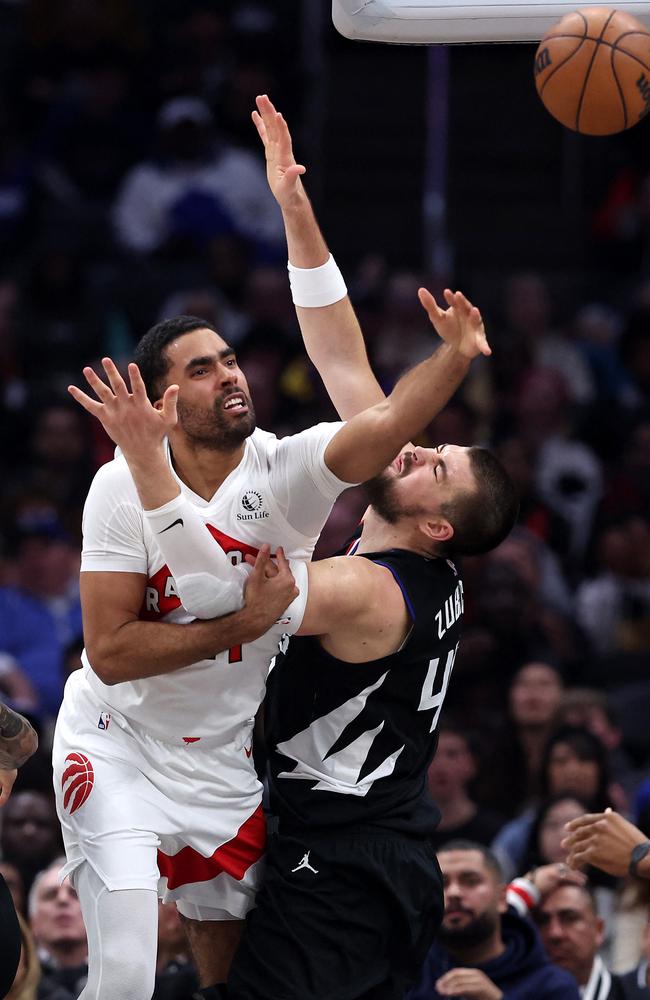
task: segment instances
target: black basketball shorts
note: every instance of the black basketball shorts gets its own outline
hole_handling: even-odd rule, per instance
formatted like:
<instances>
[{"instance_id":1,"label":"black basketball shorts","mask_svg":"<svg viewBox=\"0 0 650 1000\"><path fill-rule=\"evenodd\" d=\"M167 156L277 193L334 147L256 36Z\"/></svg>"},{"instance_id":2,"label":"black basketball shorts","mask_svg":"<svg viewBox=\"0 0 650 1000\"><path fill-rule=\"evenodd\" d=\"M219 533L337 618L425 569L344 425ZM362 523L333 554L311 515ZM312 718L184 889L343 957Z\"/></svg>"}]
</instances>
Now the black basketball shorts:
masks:
<instances>
[{"instance_id":1,"label":"black basketball shorts","mask_svg":"<svg viewBox=\"0 0 650 1000\"><path fill-rule=\"evenodd\" d=\"M235 957L228 983L229 1000L399 1000L416 980L443 913L443 900L441 872L430 840L359 827L353 831L277 834L269 840L266 873L253 910L247 915L245 935Z\"/></svg>"}]
</instances>

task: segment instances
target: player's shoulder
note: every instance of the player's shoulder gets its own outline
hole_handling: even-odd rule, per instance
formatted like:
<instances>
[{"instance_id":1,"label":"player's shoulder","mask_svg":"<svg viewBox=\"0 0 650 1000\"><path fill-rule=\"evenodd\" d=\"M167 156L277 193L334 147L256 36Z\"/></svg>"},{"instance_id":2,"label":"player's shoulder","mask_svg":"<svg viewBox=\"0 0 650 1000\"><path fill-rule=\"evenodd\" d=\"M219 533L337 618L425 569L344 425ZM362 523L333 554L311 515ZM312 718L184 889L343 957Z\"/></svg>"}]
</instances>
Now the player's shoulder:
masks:
<instances>
[{"instance_id":1,"label":"player's shoulder","mask_svg":"<svg viewBox=\"0 0 650 1000\"><path fill-rule=\"evenodd\" d=\"M100 467L94 477L90 489L90 493L109 493L117 498L129 498L137 501L138 497L135 485L127 463L123 455L118 454L114 458Z\"/></svg>"}]
</instances>

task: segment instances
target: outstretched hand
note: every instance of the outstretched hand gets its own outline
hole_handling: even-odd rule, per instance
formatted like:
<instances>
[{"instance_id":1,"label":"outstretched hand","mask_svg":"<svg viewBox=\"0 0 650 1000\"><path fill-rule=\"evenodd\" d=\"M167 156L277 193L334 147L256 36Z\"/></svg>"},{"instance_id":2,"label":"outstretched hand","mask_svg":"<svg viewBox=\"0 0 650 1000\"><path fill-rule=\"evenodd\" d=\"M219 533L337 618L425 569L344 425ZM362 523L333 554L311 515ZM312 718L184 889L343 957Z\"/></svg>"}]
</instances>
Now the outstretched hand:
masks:
<instances>
[{"instance_id":1,"label":"outstretched hand","mask_svg":"<svg viewBox=\"0 0 650 1000\"><path fill-rule=\"evenodd\" d=\"M134 459L149 457L154 450L177 424L177 403L179 387L171 384L165 391L160 409L155 408L148 399L145 387L137 365L131 362L128 367L131 392L113 361L106 356L101 360L109 384L103 381L90 366L83 369L84 376L98 398L94 399L75 386L68 386L68 392L88 412L99 419L107 433L122 450L126 457Z\"/></svg>"},{"instance_id":2,"label":"outstretched hand","mask_svg":"<svg viewBox=\"0 0 650 1000\"><path fill-rule=\"evenodd\" d=\"M492 353L486 335L480 311L459 291L453 292L446 288L443 293L448 309L442 309L432 294L426 288L420 288L418 292L419 299L438 335L451 347L470 360L481 354L488 356Z\"/></svg>"},{"instance_id":3,"label":"outstretched hand","mask_svg":"<svg viewBox=\"0 0 650 1000\"><path fill-rule=\"evenodd\" d=\"M568 853L567 862L573 867L589 864L595 866L612 875L623 876L627 874L632 849L647 839L644 833L622 816L607 808L603 813L587 814L570 821L566 825L567 836L561 842Z\"/></svg>"},{"instance_id":4,"label":"outstretched hand","mask_svg":"<svg viewBox=\"0 0 650 1000\"><path fill-rule=\"evenodd\" d=\"M302 188L300 176L306 172L306 167L296 163L292 148L292 141L288 126L281 113L277 111L267 95L256 96L257 110L252 112L252 118L264 146L266 161L268 183L274 196L282 209L290 206L291 201Z\"/></svg>"}]
</instances>

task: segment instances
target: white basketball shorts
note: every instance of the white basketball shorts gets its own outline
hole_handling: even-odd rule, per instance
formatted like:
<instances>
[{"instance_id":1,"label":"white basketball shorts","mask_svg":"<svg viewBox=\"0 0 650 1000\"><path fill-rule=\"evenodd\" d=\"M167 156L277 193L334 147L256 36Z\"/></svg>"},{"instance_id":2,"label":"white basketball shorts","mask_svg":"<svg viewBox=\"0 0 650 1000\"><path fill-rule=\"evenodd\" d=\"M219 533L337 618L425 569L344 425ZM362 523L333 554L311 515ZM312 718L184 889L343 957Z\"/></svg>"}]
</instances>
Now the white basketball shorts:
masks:
<instances>
[{"instance_id":1,"label":"white basketball shorts","mask_svg":"<svg viewBox=\"0 0 650 1000\"><path fill-rule=\"evenodd\" d=\"M135 730L126 718L102 705L88 686L75 690L68 684L56 727L53 751L54 787L68 862L61 874L62 879L87 860L109 890L140 888L155 889L165 901L175 900L181 913L198 920L243 918L252 905L262 874L266 827L261 805L262 789L252 765L252 719L233 742L171 738L168 743Z\"/></svg>"}]
</instances>

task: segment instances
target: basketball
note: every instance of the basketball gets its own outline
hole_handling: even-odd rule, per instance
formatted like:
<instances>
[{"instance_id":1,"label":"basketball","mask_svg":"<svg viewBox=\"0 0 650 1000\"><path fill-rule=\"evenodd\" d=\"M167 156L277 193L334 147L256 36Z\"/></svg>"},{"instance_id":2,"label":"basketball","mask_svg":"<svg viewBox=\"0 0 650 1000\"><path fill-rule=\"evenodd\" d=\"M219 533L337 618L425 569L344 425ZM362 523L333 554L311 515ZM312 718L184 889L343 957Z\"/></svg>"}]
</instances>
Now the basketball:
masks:
<instances>
[{"instance_id":1,"label":"basketball","mask_svg":"<svg viewBox=\"0 0 650 1000\"><path fill-rule=\"evenodd\" d=\"M633 16L623 11L602 7L587 7L568 14L555 24L543 37L537 50L534 69L536 88L545 108L564 126L586 135L610 135L632 127L650 111L650 31Z\"/></svg>"}]
</instances>

